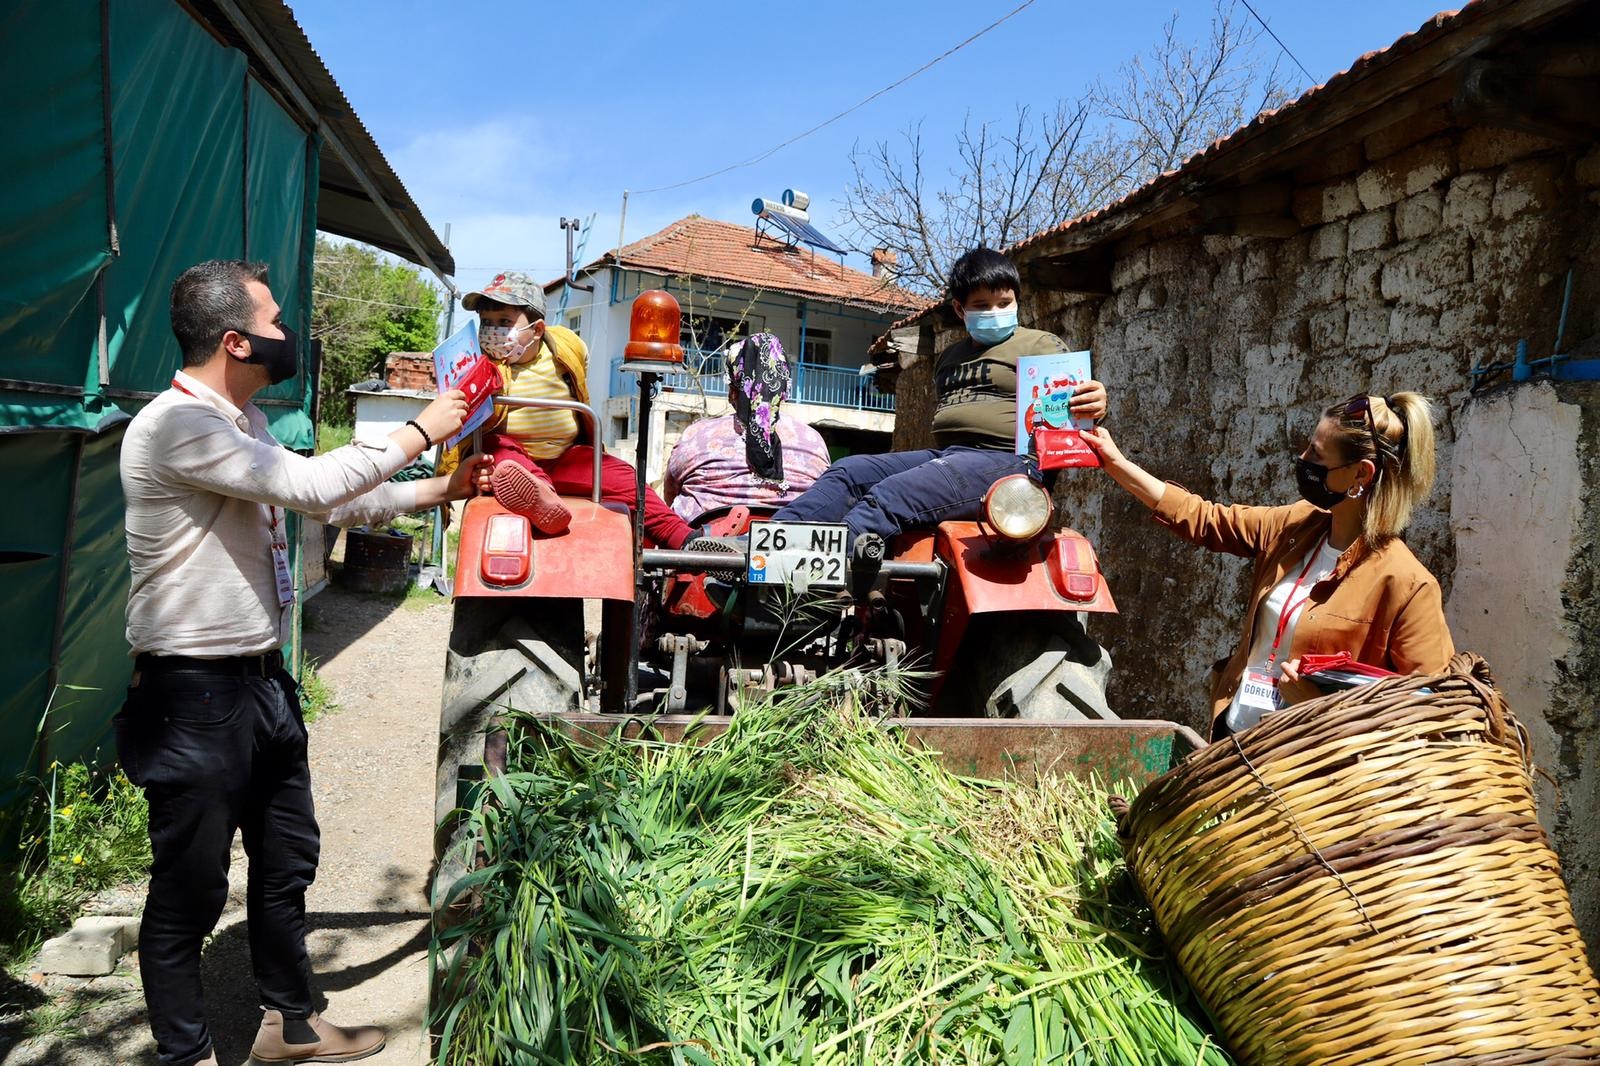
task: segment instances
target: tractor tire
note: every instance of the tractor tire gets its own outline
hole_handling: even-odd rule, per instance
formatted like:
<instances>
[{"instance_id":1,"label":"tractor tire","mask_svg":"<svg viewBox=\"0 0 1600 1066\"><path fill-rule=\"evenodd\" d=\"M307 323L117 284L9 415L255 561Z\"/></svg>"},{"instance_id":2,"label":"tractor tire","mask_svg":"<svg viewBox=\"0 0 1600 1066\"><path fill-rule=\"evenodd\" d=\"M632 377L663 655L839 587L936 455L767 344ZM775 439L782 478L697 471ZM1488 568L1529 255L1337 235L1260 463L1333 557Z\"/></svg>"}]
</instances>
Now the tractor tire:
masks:
<instances>
[{"instance_id":1,"label":"tractor tire","mask_svg":"<svg viewBox=\"0 0 1600 1066\"><path fill-rule=\"evenodd\" d=\"M1084 632L1084 614L1048 613L974 618L940 699L941 714L1039 720L1116 720L1106 701L1106 682L1112 664L1109 654Z\"/></svg>"},{"instance_id":2,"label":"tractor tire","mask_svg":"<svg viewBox=\"0 0 1600 1066\"><path fill-rule=\"evenodd\" d=\"M582 600L462 599L455 603L442 695L437 763L435 861L430 894L436 931L456 925L470 898L447 903L455 886L478 861L466 833L465 808L486 776L486 740L497 728L496 720L509 710L549 713L580 711L583 703L585 646ZM448 956L438 957L430 986L430 1018L435 1018L461 991L445 987L445 970L466 945L458 942Z\"/></svg>"},{"instance_id":3,"label":"tractor tire","mask_svg":"<svg viewBox=\"0 0 1600 1066\"><path fill-rule=\"evenodd\" d=\"M442 692L437 768L435 857L440 866L435 889L443 888L445 864L466 862L456 846L460 830L460 808L483 777L486 739L493 730L495 719L510 710L544 713L567 713L581 711L584 693L584 629L581 600L493 600L465 599L456 601Z\"/></svg>"}]
</instances>

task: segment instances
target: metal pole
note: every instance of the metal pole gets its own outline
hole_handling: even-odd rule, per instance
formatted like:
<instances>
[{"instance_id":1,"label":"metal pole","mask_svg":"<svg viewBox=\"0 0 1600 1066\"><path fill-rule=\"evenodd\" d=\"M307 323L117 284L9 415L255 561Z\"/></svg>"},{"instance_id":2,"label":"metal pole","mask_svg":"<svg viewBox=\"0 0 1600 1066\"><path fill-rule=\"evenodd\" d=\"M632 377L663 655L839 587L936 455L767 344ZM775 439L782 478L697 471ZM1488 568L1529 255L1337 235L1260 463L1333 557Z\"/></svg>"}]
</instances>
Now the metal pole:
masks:
<instances>
[{"instance_id":1,"label":"metal pole","mask_svg":"<svg viewBox=\"0 0 1600 1066\"><path fill-rule=\"evenodd\" d=\"M623 190L619 224L619 235L616 253L616 270L621 270L623 265L621 258L625 229L626 215L629 195L628 190Z\"/></svg>"},{"instance_id":2,"label":"metal pole","mask_svg":"<svg viewBox=\"0 0 1600 1066\"><path fill-rule=\"evenodd\" d=\"M439 339L443 340L454 334L453 325L456 294L454 290L447 288L446 293L446 319L443 334ZM451 223L447 222L444 227L443 242L447 251L449 250L451 231Z\"/></svg>"},{"instance_id":3,"label":"metal pole","mask_svg":"<svg viewBox=\"0 0 1600 1066\"><path fill-rule=\"evenodd\" d=\"M795 396L796 402L806 402L806 395L804 387L805 346L807 330L808 304L803 298L800 302L800 318L799 347L796 357L796 367Z\"/></svg>"},{"instance_id":4,"label":"metal pole","mask_svg":"<svg viewBox=\"0 0 1600 1066\"><path fill-rule=\"evenodd\" d=\"M642 526L647 486L647 467L652 394L658 375L644 371L639 377L639 412L635 452L636 474L636 502L633 524L633 561L636 595L633 611L627 673L624 690L623 713L632 713L638 692L638 673L644 624L643 598L648 583L642 567Z\"/></svg>"}]
</instances>

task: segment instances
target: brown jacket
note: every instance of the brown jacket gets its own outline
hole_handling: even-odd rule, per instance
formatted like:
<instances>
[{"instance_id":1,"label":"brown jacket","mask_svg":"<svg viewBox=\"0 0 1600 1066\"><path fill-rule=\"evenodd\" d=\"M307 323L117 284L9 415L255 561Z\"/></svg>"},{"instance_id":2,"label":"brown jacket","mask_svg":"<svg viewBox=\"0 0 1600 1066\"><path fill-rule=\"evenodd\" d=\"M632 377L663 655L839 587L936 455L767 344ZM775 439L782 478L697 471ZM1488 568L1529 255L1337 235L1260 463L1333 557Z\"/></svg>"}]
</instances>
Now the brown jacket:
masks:
<instances>
[{"instance_id":1,"label":"brown jacket","mask_svg":"<svg viewBox=\"0 0 1600 1066\"><path fill-rule=\"evenodd\" d=\"M1330 577L1312 587L1309 602L1297 621L1286 660L1310 653L1350 652L1357 661L1403 673L1443 671L1455 650L1443 615L1440 585L1400 539L1395 538L1373 550L1362 538L1346 549ZM1215 504L1169 482L1155 513L1156 520L1190 543L1255 560L1252 588L1237 650L1213 667L1210 690L1212 724L1226 711L1247 666L1259 607L1272 588L1316 546L1331 526L1331 514L1305 502L1275 507Z\"/></svg>"}]
</instances>

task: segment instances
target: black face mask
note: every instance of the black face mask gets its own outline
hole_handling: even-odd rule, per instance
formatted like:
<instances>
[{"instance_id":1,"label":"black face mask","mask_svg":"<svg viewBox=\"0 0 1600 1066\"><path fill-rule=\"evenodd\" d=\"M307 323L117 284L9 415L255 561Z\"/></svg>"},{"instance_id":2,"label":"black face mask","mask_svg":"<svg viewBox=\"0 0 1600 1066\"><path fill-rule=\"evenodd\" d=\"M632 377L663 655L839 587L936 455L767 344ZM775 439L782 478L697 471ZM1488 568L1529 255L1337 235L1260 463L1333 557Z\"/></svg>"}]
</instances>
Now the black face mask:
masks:
<instances>
[{"instance_id":1,"label":"black face mask","mask_svg":"<svg viewBox=\"0 0 1600 1066\"><path fill-rule=\"evenodd\" d=\"M246 332L240 334L251 341L251 353L243 362L262 366L267 370L270 383L277 384L293 377L299 369L296 334L286 326L280 326L285 335L282 339L265 337Z\"/></svg>"},{"instance_id":2,"label":"black face mask","mask_svg":"<svg viewBox=\"0 0 1600 1066\"><path fill-rule=\"evenodd\" d=\"M1297 455L1293 460L1297 485L1302 498L1319 508L1330 509L1341 500L1345 498L1345 494L1329 489L1326 483L1326 479L1332 469L1341 469L1342 467L1332 468L1313 463Z\"/></svg>"}]
</instances>

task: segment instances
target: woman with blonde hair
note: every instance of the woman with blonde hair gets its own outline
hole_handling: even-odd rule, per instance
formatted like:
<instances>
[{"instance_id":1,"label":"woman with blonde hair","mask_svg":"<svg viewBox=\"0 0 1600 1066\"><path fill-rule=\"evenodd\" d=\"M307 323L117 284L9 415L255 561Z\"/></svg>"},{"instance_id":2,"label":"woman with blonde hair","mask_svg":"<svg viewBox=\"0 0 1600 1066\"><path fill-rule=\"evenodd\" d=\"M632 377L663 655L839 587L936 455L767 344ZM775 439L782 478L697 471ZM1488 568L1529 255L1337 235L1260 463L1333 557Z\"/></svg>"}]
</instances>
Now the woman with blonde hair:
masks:
<instances>
[{"instance_id":1,"label":"woman with blonde hair","mask_svg":"<svg viewBox=\"0 0 1600 1066\"><path fill-rule=\"evenodd\" d=\"M1432 403L1419 393L1403 392L1387 397L1360 395L1325 409L1307 447L1293 462L1302 502L1281 506L1220 505L1156 478L1125 457L1103 427L1082 434L1100 456L1105 471L1180 538L1209 549L1254 559L1252 587L1239 642L1232 655L1214 667L1210 689L1213 738L1258 724L1264 714L1321 693L1299 675L1302 655L1347 652L1358 662L1400 673L1442 671L1455 650L1443 616L1440 585L1398 537L1431 489L1436 467Z\"/></svg>"}]
</instances>

